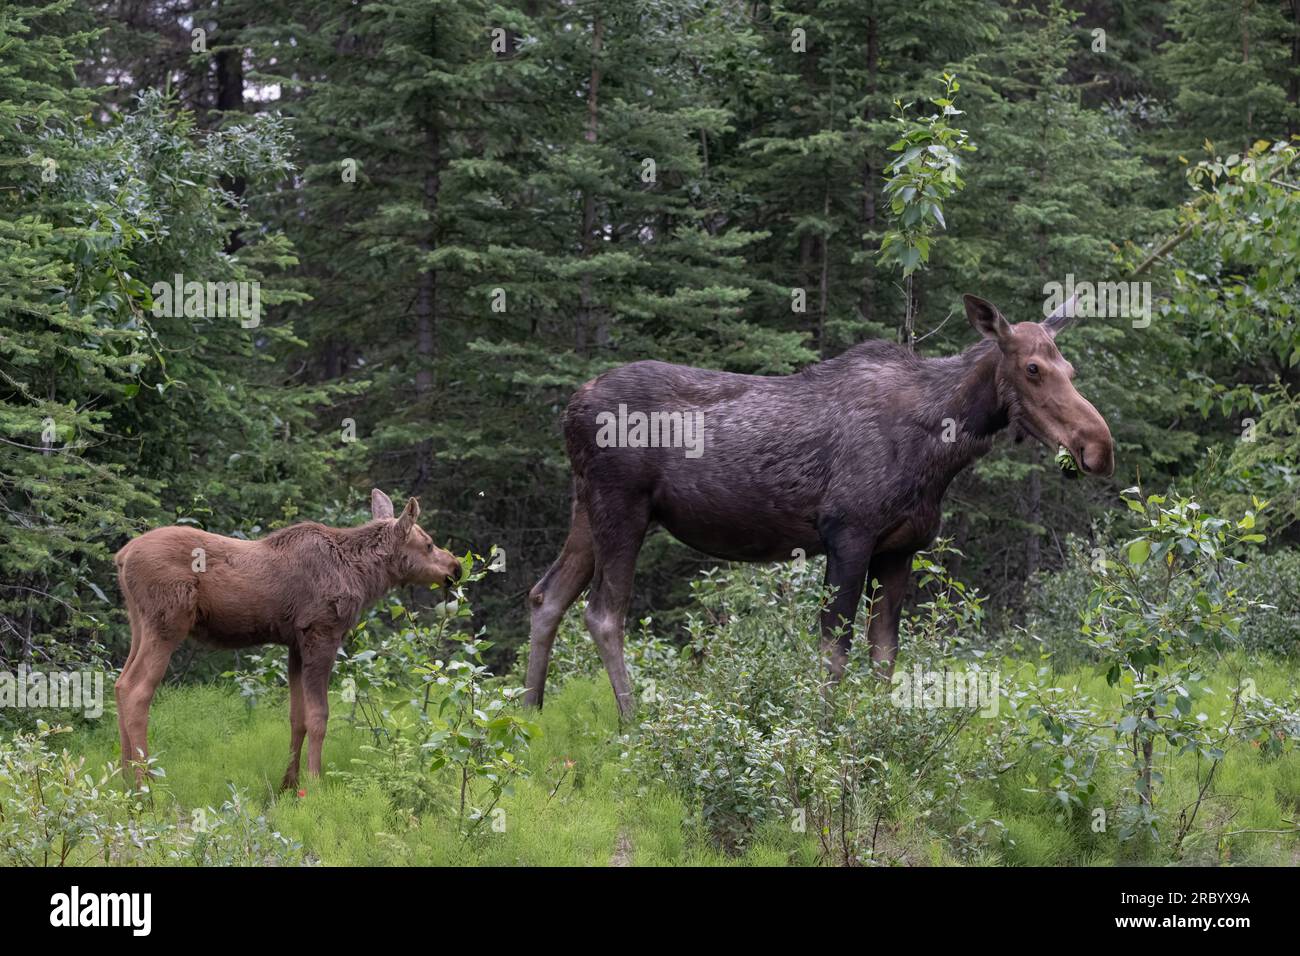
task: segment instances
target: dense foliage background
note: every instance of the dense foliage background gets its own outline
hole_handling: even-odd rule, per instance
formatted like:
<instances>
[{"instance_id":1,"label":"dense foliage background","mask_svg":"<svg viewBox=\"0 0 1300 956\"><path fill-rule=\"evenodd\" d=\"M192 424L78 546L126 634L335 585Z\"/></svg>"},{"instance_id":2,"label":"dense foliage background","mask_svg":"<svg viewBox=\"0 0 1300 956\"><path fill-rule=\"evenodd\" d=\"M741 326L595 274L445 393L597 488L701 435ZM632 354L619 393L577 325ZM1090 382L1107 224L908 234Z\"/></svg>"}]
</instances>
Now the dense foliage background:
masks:
<instances>
[{"instance_id":1,"label":"dense foliage background","mask_svg":"<svg viewBox=\"0 0 1300 956\"><path fill-rule=\"evenodd\" d=\"M361 521L371 486L423 500L425 526L464 557L465 579L445 603L429 592L391 595L366 615L335 666L325 780L276 795L287 737L284 648L177 654L153 712L155 771L146 791L120 780L112 700L98 717L0 706L0 864L541 863L1296 863L1300 774L1296 654L1300 623L1300 338L1295 280L1300 259L1300 1L1231 0L833 0L768 4L718 0L121 0L0 2L0 682L21 667L87 666L110 681L129 644L111 554L139 530L179 522L250 538L299 520ZM1065 482L1046 449L1005 440L956 482L945 502L945 538L916 558L897 677L914 672L986 680L998 707L898 700L856 657L833 694L824 687L817 638L821 564L726 568L656 533L643 553L627 651L640 708L635 726L622 725L577 613L563 623L544 713L518 707L525 593L555 555L567 529L570 488L558 417L572 390L603 369L644 357L760 374L783 374L876 336L942 356L972 343L959 295L974 291L1017 320L1040 318L1051 282L1150 282L1151 315L1084 317L1060 342L1118 443L1114 479ZM158 307L174 277L260 289L258 320Z\"/></svg>"},{"instance_id":2,"label":"dense foliage background","mask_svg":"<svg viewBox=\"0 0 1300 956\"><path fill-rule=\"evenodd\" d=\"M958 482L947 499L946 529L964 555L953 569L988 593L997 618L1020 623L1037 592L1031 581L1104 541L1120 487L1180 488L1231 510L1261 498L1272 549L1294 546L1297 361L1294 282L1300 241L1291 137L1300 121L1300 9L1295 3L840 0L812 3L479 0L124 2L8 2L0 12L0 442L0 656L10 662L75 656L99 643L119 661L127 639L109 558L133 531L184 520L221 533L253 535L304 518L354 520L371 485L422 498L436 537L459 550L504 548L506 573L485 580L477 611L494 622L497 664L508 661L525 633L521 596L555 555L568 521L568 479L557 415L573 388L605 367L647 357L757 373L785 373L869 337L900 337L911 312L923 354L957 351L974 338L957 309L964 290L991 298L1014 320L1040 316L1047 281L1120 279L1141 266L1156 295L1149 328L1121 318L1086 320L1063 343L1084 392L1108 418L1119 446L1113 482L1061 482L1043 449L1006 442ZM907 276L879 247L897 223L886 191L903 113L914 123L937 111L945 72L959 78L950 121L977 148L961 154L962 189L946 198L924 265ZM154 316L151 288L177 273L202 281L259 280L262 323ZM643 557L637 612L680 621L688 576L708 561L658 534Z\"/></svg>"}]
</instances>

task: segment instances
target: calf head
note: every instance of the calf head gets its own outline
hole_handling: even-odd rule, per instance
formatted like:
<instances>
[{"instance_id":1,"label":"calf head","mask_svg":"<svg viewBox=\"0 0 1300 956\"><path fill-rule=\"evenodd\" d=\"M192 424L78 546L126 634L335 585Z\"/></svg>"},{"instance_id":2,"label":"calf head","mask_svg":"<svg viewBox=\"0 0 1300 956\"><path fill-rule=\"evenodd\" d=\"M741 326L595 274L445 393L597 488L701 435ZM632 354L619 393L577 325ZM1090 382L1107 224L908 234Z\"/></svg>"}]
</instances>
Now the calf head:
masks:
<instances>
[{"instance_id":1,"label":"calf head","mask_svg":"<svg viewBox=\"0 0 1300 956\"><path fill-rule=\"evenodd\" d=\"M1055 335L1068 324L1073 312L1073 299L1054 312L1043 322L1009 323L994 305L968 293L963 298L968 319L978 332L997 343L1000 353L996 374L999 397L1008 410L1011 423L1055 452L1058 445L1068 450L1084 473L1109 477L1114 471L1114 444L1108 425L1093 405L1076 390L1073 384L1074 367L1062 356L1055 343Z\"/></svg>"},{"instance_id":2,"label":"calf head","mask_svg":"<svg viewBox=\"0 0 1300 956\"><path fill-rule=\"evenodd\" d=\"M389 549L390 573L397 585L446 585L460 577L461 567L459 560L449 552L437 547L430 536L416 522L420 512L418 500L414 497L409 498L401 515L395 518L392 500L379 489L373 489L371 499L372 519L390 522L391 545Z\"/></svg>"}]
</instances>

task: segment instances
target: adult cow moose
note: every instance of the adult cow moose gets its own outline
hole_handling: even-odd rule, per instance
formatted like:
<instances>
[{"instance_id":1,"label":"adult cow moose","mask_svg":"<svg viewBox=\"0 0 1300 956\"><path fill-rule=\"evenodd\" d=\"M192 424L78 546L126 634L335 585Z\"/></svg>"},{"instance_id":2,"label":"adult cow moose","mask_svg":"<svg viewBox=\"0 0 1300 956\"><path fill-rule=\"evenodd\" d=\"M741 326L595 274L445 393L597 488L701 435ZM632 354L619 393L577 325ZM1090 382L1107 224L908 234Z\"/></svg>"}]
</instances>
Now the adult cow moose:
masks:
<instances>
[{"instance_id":1,"label":"adult cow moose","mask_svg":"<svg viewBox=\"0 0 1300 956\"><path fill-rule=\"evenodd\" d=\"M1084 473L1109 477L1114 467L1113 440L1104 418L1073 386L1074 369L1057 349L1054 338L1073 316L1074 299L1063 304L1042 322L1010 323L991 302L966 294L964 311L983 340L952 357L922 358L900 345L870 340L791 376L749 376L643 360L611 370L582 386L567 405L563 425L574 479L571 526L561 554L529 594L531 621L525 702L540 707L555 633L564 612L590 584L585 620L609 675L621 715L630 717L635 703L624 660L623 637L638 552L651 523L659 523L682 542L720 559L750 561L788 560L794 553L826 554L826 582L834 592L821 616L822 645L834 677L844 672L853 624L868 574L882 589L867 629L871 659L890 674L897 649L900 611L913 554L931 543L939 529L942 497L955 475L988 450L995 435L1006 429L1068 451ZM667 441L609 442L600 425L617 412L622 420L631 409L658 423L703 423L691 454Z\"/></svg>"}]
</instances>

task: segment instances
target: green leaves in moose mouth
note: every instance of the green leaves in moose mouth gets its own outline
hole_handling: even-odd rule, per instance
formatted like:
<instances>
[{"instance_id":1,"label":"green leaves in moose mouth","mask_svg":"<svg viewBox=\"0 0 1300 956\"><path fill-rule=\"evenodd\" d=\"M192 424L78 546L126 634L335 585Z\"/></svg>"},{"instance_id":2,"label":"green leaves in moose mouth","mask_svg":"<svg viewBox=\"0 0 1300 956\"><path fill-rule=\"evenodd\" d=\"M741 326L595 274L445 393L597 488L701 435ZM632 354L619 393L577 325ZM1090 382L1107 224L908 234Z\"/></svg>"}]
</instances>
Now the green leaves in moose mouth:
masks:
<instances>
[{"instance_id":1,"label":"green leaves in moose mouth","mask_svg":"<svg viewBox=\"0 0 1300 956\"><path fill-rule=\"evenodd\" d=\"M1077 464L1072 454L1062 445L1058 445L1058 451L1054 459L1057 466L1067 477L1078 477L1079 471Z\"/></svg>"}]
</instances>

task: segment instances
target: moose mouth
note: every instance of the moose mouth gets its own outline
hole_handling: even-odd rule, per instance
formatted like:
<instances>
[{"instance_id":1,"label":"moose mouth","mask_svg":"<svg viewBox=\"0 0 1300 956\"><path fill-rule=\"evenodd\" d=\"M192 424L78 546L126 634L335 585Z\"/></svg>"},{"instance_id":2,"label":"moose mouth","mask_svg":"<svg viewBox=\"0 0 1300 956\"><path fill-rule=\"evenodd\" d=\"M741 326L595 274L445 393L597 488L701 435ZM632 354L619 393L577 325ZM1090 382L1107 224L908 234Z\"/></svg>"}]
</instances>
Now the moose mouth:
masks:
<instances>
[{"instance_id":1,"label":"moose mouth","mask_svg":"<svg viewBox=\"0 0 1300 956\"><path fill-rule=\"evenodd\" d=\"M1087 464L1083 445L1076 449L1065 442L1049 440L1026 420L1022 418L1016 421L1017 430L1016 441L1022 441L1026 436L1036 440L1050 451L1061 452L1056 457L1063 475L1070 479L1077 479L1080 473L1093 474L1093 469ZM1067 457L1076 465L1078 469L1069 467L1061 458Z\"/></svg>"}]
</instances>

